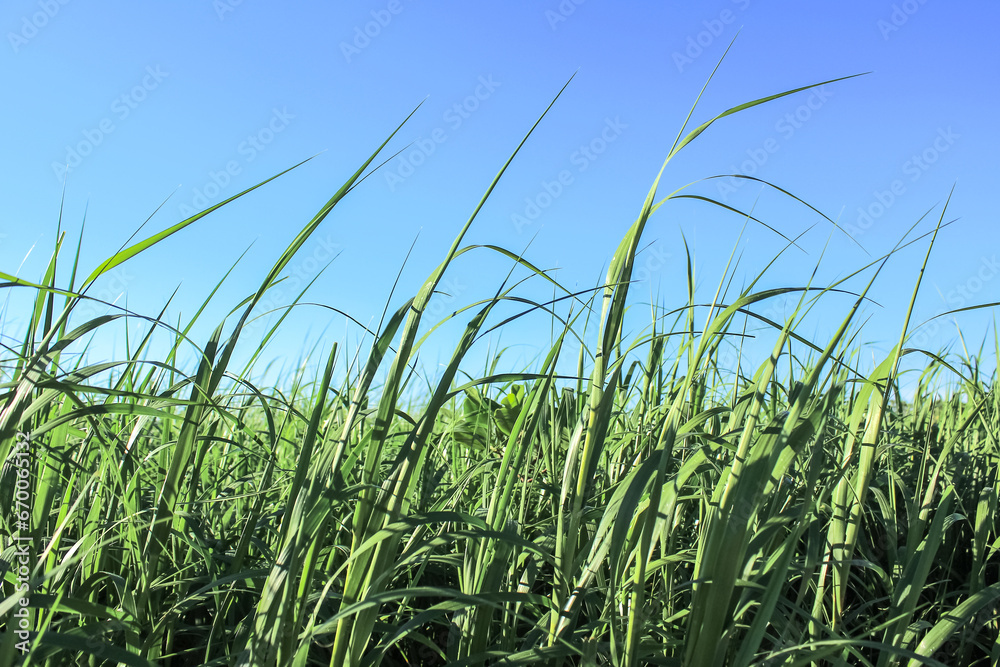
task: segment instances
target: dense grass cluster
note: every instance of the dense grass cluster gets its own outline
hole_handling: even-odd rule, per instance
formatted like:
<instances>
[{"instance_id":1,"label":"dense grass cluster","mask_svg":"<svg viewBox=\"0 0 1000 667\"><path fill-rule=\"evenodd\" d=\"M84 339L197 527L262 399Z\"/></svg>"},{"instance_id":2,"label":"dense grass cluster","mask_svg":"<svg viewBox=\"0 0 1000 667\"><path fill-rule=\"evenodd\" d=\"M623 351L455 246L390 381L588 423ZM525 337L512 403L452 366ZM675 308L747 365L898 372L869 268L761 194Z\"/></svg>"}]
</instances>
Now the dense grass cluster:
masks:
<instances>
[{"instance_id":1,"label":"dense grass cluster","mask_svg":"<svg viewBox=\"0 0 1000 667\"><path fill-rule=\"evenodd\" d=\"M900 323L899 342L874 367L862 372L855 314L888 255L851 275L867 281L829 341L810 341L796 329L803 315L844 284L778 289L732 288L729 269L709 303L697 303L693 283L674 311L654 310L651 330L631 341L622 334L634 264L646 221L664 201L689 196L678 191L657 201L658 177L612 260L605 285L571 295L522 257L494 248L559 291L553 303L528 304L500 279L496 296L454 314L466 327L448 364L416 407L404 402L427 324L421 320L451 262L468 249L461 242L510 161L503 167L436 270L401 308L386 315L363 353L332 348L316 376L301 371L268 388L255 385L255 361L280 324L249 344L245 325L314 230L371 169L384 143L299 233L258 286L206 342L188 336L200 314L180 326L142 315L146 331L121 360L95 362L75 353L126 315L120 309L80 323L72 317L96 279L215 208L116 253L81 281L74 261L67 281L57 246L44 277L35 283L0 273L5 290L34 290L30 323L17 341L5 329L0 367L0 495L4 580L0 664L65 665L691 665L989 665L1000 661L997 495L999 401L972 354L957 360L906 348L911 317ZM499 321L498 304L551 312L556 342L536 367L520 372L471 372L463 363L472 346ZM760 360L738 355L748 321L773 338L773 352ZM913 394L900 392L901 360L908 354L926 367ZM799 302L785 322L763 317L759 306L782 294ZM682 129L667 161L716 120L778 95L733 108L689 132ZM170 352L150 359L150 340L163 331L173 337ZM899 244L925 243L929 255L944 215L933 230ZM180 352L198 349L198 367L182 368ZM250 363L234 368L234 354L250 345ZM14 511L20 497L30 499L29 522ZM18 550L22 539L33 546L26 567Z\"/></svg>"}]
</instances>

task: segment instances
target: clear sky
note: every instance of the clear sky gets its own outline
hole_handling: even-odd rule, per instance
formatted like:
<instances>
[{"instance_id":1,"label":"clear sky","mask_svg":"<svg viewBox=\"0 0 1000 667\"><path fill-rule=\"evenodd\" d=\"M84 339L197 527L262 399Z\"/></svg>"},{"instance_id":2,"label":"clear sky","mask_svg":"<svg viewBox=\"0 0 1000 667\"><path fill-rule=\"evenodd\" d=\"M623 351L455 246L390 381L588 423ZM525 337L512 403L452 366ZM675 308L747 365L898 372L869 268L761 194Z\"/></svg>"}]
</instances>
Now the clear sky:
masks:
<instances>
[{"instance_id":1,"label":"clear sky","mask_svg":"<svg viewBox=\"0 0 1000 667\"><path fill-rule=\"evenodd\" d=\"M717 174L745 173L777 184L853 230L852 241L810 210L755 184L720 179L697 183L686 190L749 210L789 238L812 228L761 282L766 287L802 285L826 248L819 281L842 277L890 248L927 211L917 230L930 231L954 185L947 219L959 219L942 233L930 264L916 322L950 308L1000 300L996 209L1000 7L996 3L929 0L805 3L728 0L700 3L586 0L486 3L385 0L345 3L222 0L174 3L11 0L3 5L0 71L6 92L0 111L0 270L37 281L51 250L64 186L63 224L73 246L85 216L82 274L114 252L160 207L137 238L145 237L314 155L316 159L183 231L101 280L93 293L153 315L180 284L169 317L189 317L239 255L250 248L215 300L200 338L257 285L285 246L340 185L418 104L423 104L386 150L404 152L350 193L303 249L287 273L303 285L335 256L306 299L376 322L411 245L415 243L392 306L414 291L438 262L506 158L569 77L576 76L509 169L465 240L520 251L572 290L597 286L619 240L631 224L697 93L732 39L737 39L694 114L694 125L738 103L861 71L873 73L779 100L719 122L678 155L665 172L661 194ZM647 229L632 302L685 303L683 233L696 256L699 293L709 299L734 245L743 253L736 284L757 273L785 244L778 235L752 223L738 242L743 219L703 203L676 200L660 209ZM926 247L924 241L891 260L875 291L863 340L884 351L894 341ZM446 277L435 313L439 316L495 292L510 262L482 249L461 258ZM272 353L298 355L297 338L356 341L359 330L325 308L302 308ZM548 319L536 316L509 330L501 341L529 359L547 342ZM806 333L821 334L843 317L852 299L832 296ZM943 320L913 343L936 350L956 343L955 326ZM992 312L959 316L968 344L976 346L990 326ZM1 323L7 336L19 331L26 312L8 295ZM536 277L517 293L542 299L551 289ZM288 303L291 288L276 292L273 305Z\"/></svg>"}]
</instances>

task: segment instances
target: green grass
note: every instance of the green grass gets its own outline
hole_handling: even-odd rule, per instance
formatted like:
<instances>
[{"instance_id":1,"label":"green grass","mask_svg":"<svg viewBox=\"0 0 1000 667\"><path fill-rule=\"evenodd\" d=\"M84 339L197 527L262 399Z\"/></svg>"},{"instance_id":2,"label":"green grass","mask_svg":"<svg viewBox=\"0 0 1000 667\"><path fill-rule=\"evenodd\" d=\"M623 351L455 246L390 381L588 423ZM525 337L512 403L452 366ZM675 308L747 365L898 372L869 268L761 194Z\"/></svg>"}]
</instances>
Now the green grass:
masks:
<instances>
[{"instance_id":1,"label":"green grass","mask_svg":"<svg viewBox=\"0 0 1000 667\"><path fill-rule=\"evenodd\" d=\"M910 231L894 251L851 274L861 291L837 284L757 289L767 269L737 292L734 258L709 303L696 301L691 253L686 290L670 308L653 308L650 330L628 339L623 327L637 252L649 217L670 199L691 198L729 208L681 189L662 196L660 174L613 255L605 283L573 295L526 258L502 249L464 247L462 239L543 114L494 179L434 271L398 310L386 311L367 348L350 351L334 344L315 374L302 369L258 387L257 362L284 319L252 341L246 327L307 238L385 157L381 144L294 238L253 292L202 342L191 337L215 290L189 322L170 324L159 315L128 314L144 328L118 361L88 361L86 345L126 321L122 310L79 323L71 317L96 279L219 206L116 252L79 282L78 254L62 249L62 232L45 274L35 283L0 272L3 288L33 295L17 344L5 329L0 367L0 504L11 509L27 486L31 519L21 527L13 510L0 514L4 571L0 664L63 665L692 665L989 665L1000 661L997 496L999 402L975 355L948 357L906 347L924 268L913 266L914 288L896 345L868 371L861 358L864 330L854 317L888 261L904 246L923 245L929 258L948 205L930 231ZM497 277L496 295L450 316L465 327L442 373L430 379L417 376L418 351L435 333L424 316L453 260L470 250L496 252L555 290L553 302L535 303L518 296L510 275ZM528 314L551 313L554 343L532 369L504 370L496 351L486 369L472 371L466 355L489 332L509 325L499 314L514 304ZM686 120L663 166L717 120L799 89L734 107L690 131ZM830 340L810 341L800 323L816 309L840 315ZM742 347L748 325L774 344L772 353L756 359ZM763 317L763 306L778 296L798 302L785 322ZM900 391L903 358L924 369L911 396ZM16 635L23 597L27 601L29 634ZM27 466L14 456L25 437L32 443ZM172 340L165 355L150 352L164 334ZM429 388L415 404L407 398L422 380ZM19 560L20 537L33 546L28 561ZM190 369L178 361L193 348L199 361ZM728 350L740 351L735 368L723 362ZM30 579L30 596L21 595L20 575Z\"/></svg>"}]
</instances>

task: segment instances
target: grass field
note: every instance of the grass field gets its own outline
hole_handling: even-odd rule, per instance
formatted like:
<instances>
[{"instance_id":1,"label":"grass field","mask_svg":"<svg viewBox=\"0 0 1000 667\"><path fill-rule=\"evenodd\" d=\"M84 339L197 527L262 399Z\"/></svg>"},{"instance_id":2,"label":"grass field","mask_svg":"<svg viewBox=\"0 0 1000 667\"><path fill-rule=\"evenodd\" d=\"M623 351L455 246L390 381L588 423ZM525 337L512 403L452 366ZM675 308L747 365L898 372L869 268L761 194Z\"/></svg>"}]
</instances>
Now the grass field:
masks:
<instances>
[{"instance_id":1,"label":"grass field","mask_svg":"<svg viewBox=\"0 0 1000 667\"><path fill-rule=\"evenodd\" d=\"M122 309L81 321L73 316L96 279L214 210L193 217L116 253L88 274L61 234L46 272L36 283L0 273L3 288L33 295L29 326L4 332L0 371L0 495L4 566L2 664L61 665L690 665L988 665L1000 662L997 506L998 400L976 352L954 357L906 347L915 324L907 314L894 347L867 370L859 352L866 332L854 316L890 255L876 259L850 276L867 288L847 292L856 307L842 307L845 284L813 285L809 275L786 289L734 288L735 263L718 280L714 300L697 302L692 278L667 309L652 309L649 330L630 340L622 332L636 257L647 221L663 202L689 195L659 193L659 175L614 254L604 284L573 295L516 253L494 249L556 290L553 303L520 303L510 282L497 275L495 297L453 314L466 328L446 366L415 406L406 398L417 383L415 363L430 324L422 318L507 162L424 284L397 286L413 298L385 316L363 350L328 349L319 372L290 373L271 386L257 386L256 363L275 327L251 339L247 326L298 250L353 187L388 157L380 146L300 231L257 287L207 341L188 337L201 313L179 324L154 313L127 314L144 331L117 360L87 358L87 343L127 321ZM465 355L490 329L507 325L494 311L512 303L551 314L555 343L532 369L468 368ZM829 340L811 341L798 325L809 311L823 308L839 323ZM948 204L899 242L932 251ZM693 130L683 127L667 161L715 121L780 95L733 108ZM748 322L774 351L759 358L741 352ZM759 315L778 296L798 304L784 322ZM914 392L900 392L903 360L922 369ZM151 339L166 334L174 341L167 353L149 356ZM914 266L909 313L919 296L921 266ZM189 368L178 362L194 348L201 363Z\"/></svg>"}]
</instances>

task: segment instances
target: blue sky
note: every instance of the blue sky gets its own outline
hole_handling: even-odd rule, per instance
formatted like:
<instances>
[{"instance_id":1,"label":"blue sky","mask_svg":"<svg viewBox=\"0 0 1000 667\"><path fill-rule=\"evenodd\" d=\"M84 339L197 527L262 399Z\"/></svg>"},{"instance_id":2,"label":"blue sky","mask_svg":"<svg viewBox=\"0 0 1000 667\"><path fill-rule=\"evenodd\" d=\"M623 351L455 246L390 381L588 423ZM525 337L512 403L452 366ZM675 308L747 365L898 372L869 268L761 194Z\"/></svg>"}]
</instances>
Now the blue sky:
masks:
<instances>
[{"instance_id":1,"label":"blue sky","mask_svg":"<svg viewBox=\"0 0 1000 667\"><path fill-rule=\"evenodd\" d=\"M810 230L766 275L761 287L803 285L822 254L819 282L837 280L888 250L929 210L918 231L930 231L954 185L947 219L959 218L937 239L915 320L922 321L950 308L1000 301L995 204L998 82L997 4L984 2L845 2L832 5L727 0L705 3L580 1L473 3L385 0L351 3L214 1L153 3L17 0L5 3L0 68L9 101L0 106L4 160L0 164L0 270L36 281L52 248L64 185L63 225L73 246L85 215L82 273L113 253L155 212L137 238L148 236L314 155L312 161L197 223L102 279L92 293L153 315L180 284L168 318L188 318L242 253L249 249L205 314L199 340L257 285L285 246L340 185L419 103L420 107L386 150L403 152L346 197L289 267L289 281L267 305L280 306L334 257L305 300L346 311L362 323L376 323L412 245L392 306L413 293L438 262L509 154L567 80L576 76L519 154L470 231L466 244L493 244L520 253L572 290L594 287L640 206L695 98L729 43L737 39L694 114L695 125L736 104L805 85L863 72L873 73L781 99L720 121L672 160L661 183L661 196L679 188L749 210L789 238ZM709 299L735 246L742 255L735 285L754 277L785 244L779 235L751 223L740 240L743 218L703 203L676 200L662 207L646 230L632 301L679 306L685 302L682 233L695 253L699 293ZM876 286L862 339L877 355L894 343L926 246L923 241L893 258ZM460 259L446 277L434 314L439 316L492 294L509 271L509 261L481 249ZM297 357L301 339L357 341L360 330L325 307L302 307L270 352L278 359ZM509 328L495 344L510 345L512 359L530 360L547 343L549 321L534 315ZM851 239L805 207L753 183L707 177L736 172L762 178L793 193L852 231ZM846 314L852 299L832 296L803 331L819 339ZM954 325L941 319L912 342L933 350L957 345ZM978 347L993 313L960 315L965 342ZM24 319L12 293L2 319L5 332L17 332ZM517 291L541 300L552 291L537 277ZM780 317L781 301L760 308ZM649 319L629 320L635 334Z\"/></svg>"}]
</instances>

